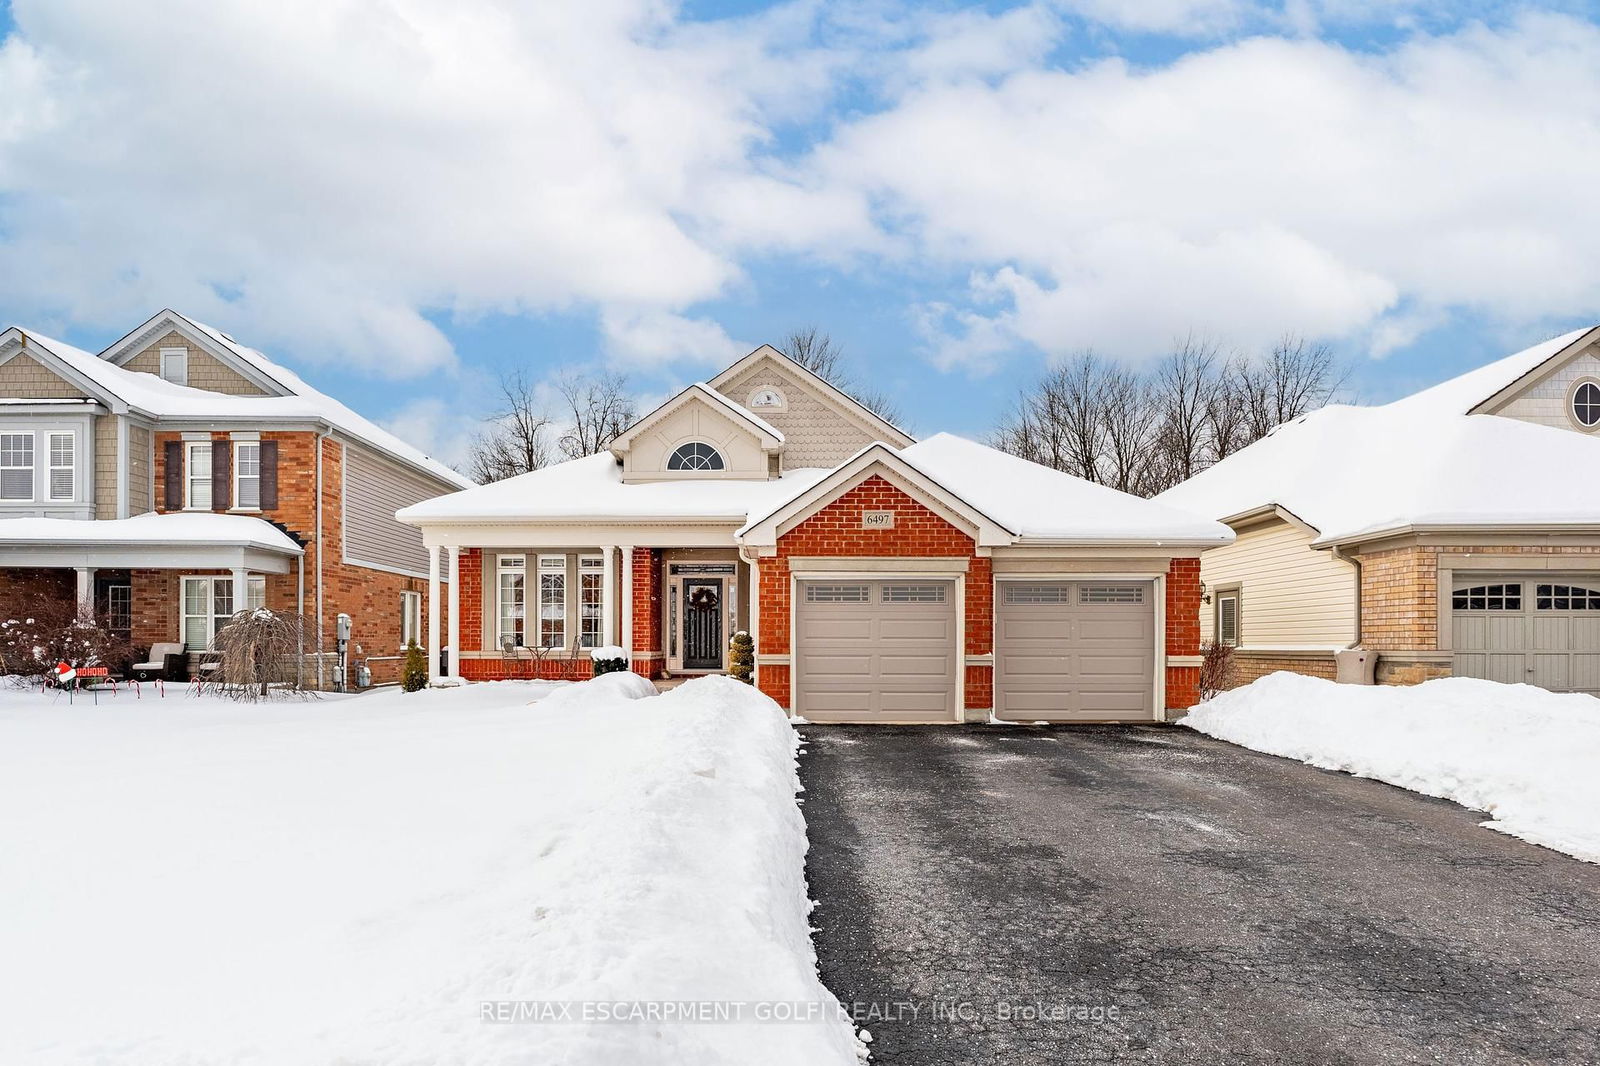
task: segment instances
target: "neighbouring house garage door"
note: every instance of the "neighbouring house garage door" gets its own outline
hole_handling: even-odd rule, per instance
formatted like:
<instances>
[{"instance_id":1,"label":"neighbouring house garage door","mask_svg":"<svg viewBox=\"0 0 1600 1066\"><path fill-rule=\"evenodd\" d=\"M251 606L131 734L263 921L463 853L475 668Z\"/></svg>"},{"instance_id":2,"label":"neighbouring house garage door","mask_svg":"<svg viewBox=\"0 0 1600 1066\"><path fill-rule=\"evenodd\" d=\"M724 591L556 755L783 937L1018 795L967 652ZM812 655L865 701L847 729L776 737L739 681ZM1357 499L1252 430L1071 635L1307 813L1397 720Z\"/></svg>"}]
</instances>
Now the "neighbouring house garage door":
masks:
<instances>
[{"instance_id":1,"label":"neighbouring house garage door","mask_svg":"<svg viewBox=\"0 0 1600 1066\"><path fill-rule=\"evenodd\" d=\"M1456 579L1452 597L1452 639L1455 674L1509 683L1528 683L1555 691L1574 691L1600 695L1600 574L1561 576L1539 574Z\"/></svg>"},{"instance_id":2,"label":"neighbouring house garage door","mask_svg":"<svg viewBox=\"0 0 1600 1066\"><path fill-rule=\"evenodd\" d=\"M797 585L794 710L805 718L820 722L950 722L955 720L957 643L958 631L953 581L908 578L873 580L804 580Z\"/></svg>"},{"instance_id":3,"label":"neighbouring house garage door","mask_svg":"<svg viewBox=\"0 0 1600 1066\"><path fill-rule=\"evenodd\" d=\"M1153 583L1140 581L1006 580L999 582L996 611L996 715L1012 721L1068 721L1153 720L1154 714L1155 625Z\"/></svg>"}]
</instances>

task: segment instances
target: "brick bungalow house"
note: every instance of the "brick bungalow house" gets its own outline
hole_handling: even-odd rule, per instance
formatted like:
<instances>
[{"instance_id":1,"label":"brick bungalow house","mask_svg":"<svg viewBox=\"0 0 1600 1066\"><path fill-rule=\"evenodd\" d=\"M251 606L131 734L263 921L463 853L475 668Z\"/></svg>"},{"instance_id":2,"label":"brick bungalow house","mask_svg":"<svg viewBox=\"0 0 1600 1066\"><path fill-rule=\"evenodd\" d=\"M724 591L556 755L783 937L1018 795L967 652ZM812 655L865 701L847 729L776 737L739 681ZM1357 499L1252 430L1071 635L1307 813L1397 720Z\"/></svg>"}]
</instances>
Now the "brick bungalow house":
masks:
<instances>
[{"instance_id":1,"label":"brick bungalow house","mask_svg":"<svg viewBox=\"0 0 1600 1066\"><path fill-rule=\"evenodd\" d=\"M1411 683L1454 674L1600 695L1600 413L1600 326L1565 334L1385 406L1331 406L1290 423L1155 499L1224 522L1237 533L1234 542L1202 555L1201 635L1235 645L1236 684L1278 669L1333 677L1335 649L1358 646L1378 652L1377 679L1383 683Z\"/></svg>"},{"instance_id":2,"label":"brick bungalow house","mask_svg":"<svg viewBox=\"0 0 1600 1066\"><path fill-rule=\"evenodd\" d=\"M397 679L404 640L420 633L426 557L418 530L394 520L395 509L471 484L256 351L175 311L164 310L97 355L16 327L0 333L0 619L29 593L47 589L102 615L140 646L181 641L192 656L202 653L233 610L258 605L306 614L330 656L336 617L344 612L354 619L352 657L367 656L378 681ZM324 682L332 680L332 660L317 659Z\"/></svg>"},{"instance_id":3,"label":"brick bungalow house","mask_svg":"<svg viewBox=\"0 0 1600 1066\"><path fill-rule=\"evenodd\" d=\"M603 453L413 505L399 515L421 529L430 554L429 648L450 647L450 672L469 679L588 675L588 650L617 643L628 651L634 669L655 678L721 672L734 631L755 633L757 684L784 707L817 721L950 722L996 715L1030 721L1160 720L1197 699L1199 554L1232 538L1218 523L1116 492L946 434L918 442L772 348L765 345L707 382L692 385L636 422ZM441 633L440 577L449 578L448 633Z\"/></svg>"}]
</instances>

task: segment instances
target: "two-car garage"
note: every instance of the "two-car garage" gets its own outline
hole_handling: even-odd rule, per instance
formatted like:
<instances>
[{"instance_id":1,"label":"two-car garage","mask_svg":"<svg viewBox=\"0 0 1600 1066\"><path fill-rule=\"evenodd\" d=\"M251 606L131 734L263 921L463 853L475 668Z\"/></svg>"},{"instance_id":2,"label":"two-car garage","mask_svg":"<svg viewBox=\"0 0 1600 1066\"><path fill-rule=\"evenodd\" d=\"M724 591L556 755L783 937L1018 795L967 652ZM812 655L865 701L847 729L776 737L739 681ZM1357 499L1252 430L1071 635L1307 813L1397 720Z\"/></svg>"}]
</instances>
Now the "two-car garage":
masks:
<instances>
[{"instance_id":1,"label":"two-car garage","mask_svg":"<svg viewBox=\"0 0 1600 1066\"><path fill-rule=\"evenodd\" d=\"M805 578L795 584L793 701L797 714L817 722L943 723L959 721L962 701L962 585L958 579L915 575ZM1156 717L1157 633L1154 583L1147 579L1010 578L994 582L994 714L1001 719L1032 722L1148 721Z\"/></svg>"}]
</instances>

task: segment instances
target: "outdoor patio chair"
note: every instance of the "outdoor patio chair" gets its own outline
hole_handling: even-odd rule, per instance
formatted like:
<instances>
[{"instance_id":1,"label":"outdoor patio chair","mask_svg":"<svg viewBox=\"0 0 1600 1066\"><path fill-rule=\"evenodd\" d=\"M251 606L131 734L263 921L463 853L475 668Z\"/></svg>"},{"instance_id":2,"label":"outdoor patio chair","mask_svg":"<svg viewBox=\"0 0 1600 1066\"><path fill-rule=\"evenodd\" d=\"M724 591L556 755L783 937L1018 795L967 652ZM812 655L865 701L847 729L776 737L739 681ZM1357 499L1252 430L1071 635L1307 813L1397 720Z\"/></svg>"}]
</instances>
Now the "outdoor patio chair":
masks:
<instances>
[{"instance_id":1,"label":"outdoor patio chair","mask_svg":"<svg viewBox=\"0 0 1600 1066\"><path fill-rule=\"evenodd\" d=\"M162 680L167 681L182 681L186 670L186 661L183 651L183 645L179 642L160 642L152 645L147 661L134 664L131 668L132 677L138 681Z\"/></svg>"}]
</instances>

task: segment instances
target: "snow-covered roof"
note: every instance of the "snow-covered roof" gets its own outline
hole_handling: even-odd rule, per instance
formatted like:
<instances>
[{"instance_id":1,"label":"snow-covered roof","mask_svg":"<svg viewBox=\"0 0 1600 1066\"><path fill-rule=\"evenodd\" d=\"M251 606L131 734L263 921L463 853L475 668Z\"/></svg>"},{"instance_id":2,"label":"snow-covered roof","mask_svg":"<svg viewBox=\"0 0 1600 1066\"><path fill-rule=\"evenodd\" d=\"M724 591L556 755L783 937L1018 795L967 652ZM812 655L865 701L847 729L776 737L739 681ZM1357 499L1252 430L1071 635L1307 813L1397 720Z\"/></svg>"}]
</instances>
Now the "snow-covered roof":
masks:
<instances>
[{"instance_id":1,"label":"snow-covered roof","mask_svg":"<svg viewBox=\"0 0 1600 1066\"><path fill-rule=\"evenodd\" d=\"M1232 539L1232 532L1221 524L1174 507L1153 502L1049 468L949 433L939 433L899 451L904 460L1025 540L1077 542L1209 542L1223 545Z\"/></svg>"},{"instance_id":2,"label":"snow-covered roof","mask_svg":"<svg viewBox=\"0 0 1600 1066\"><path fill-rule=\"evenodd\" d=\"M1502 390L1518 381L1563 351L1591 331L1595 327L1584 327L1532 346L1408 396L1388 406L1423 415L1465 415Z\"/></svg>"},{"instance_id":3,"label":"snow-covered roof","mask_svg":"<svg viewBox=\"0 0 1600 1066\"><path fill-rule=\"evenodd\" d=\"M1600 468L1600 441L1581 434L1494 415L1439 414L1399 401L1380 407L1331 406L1292 421L1184 483L1156 496L1156 501L1222 519L1277 505L1319 531L1318 544L1330 544L1409 527L1500 525L1600 525L1600 479L1588 473Z\"/></svg>"},{"instance_id":4,"label":"snow-covered roof","mask_svg":"<svg viewBox=\"0 0 1600 1066\"><path fill-rule=\"evenodd\" d=\"M93 520L27 517L0 519L0 545L115 546L227 545L298 555L303 549L282 530L268 522L252 516L211 513L186 513L164 514L148 513L123 519Z\"/></svg>"},{"instance_id":5,"label":"snow-covered roof","mask_svg":"<svg viewBox=\"0 0 1600 1066\"><path fill-rule=\"evenodd\" d=\"M623 483L619 462L607 452L574 460L418 503L397 512L401 521L490 521L516 519L530 522L583 519L729 519L742 521L746 516L815 483L829 472L821 469L793 469L774 480L692 479Z\"/></svg>"},{"instance_id":6,"label":"snow-covered roof","mask_svg":"<svg viewBox=\"0 0 1600 1066\"><path fill-rule=\"evenodd\" d=\"M773 425L703 382L696 382L674 395L644 416L638 419L613 441L609 448L616 454L624 453L640 433L680 406L689 398L698 397L725 414L737 423L742 423L759 436L765 437L764 446L774 447L785 443L784 434Z\"/></svg>"},{"instance_id":7,"label":"snow-covered roof","mask_svg":"<svg viewBox=\"0 0 1600 1066\"><path fill-rule=\"evenodd\" d=\"M468 487L473 481L432 458L331 397L311 387L293 373L251 349L253 361L292 393L285 396L250 396L219 393L175 384L152 374L126 370L101 357L31 330L18 330L27 337L27 348L47 351L104 392L153 417L172 419L299 421L322 421L344 434L368 444L449 483ZM211 331L211 327L194 324L196 329Z\"/></svg>"}]
</instances>

